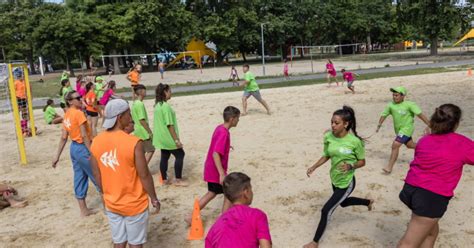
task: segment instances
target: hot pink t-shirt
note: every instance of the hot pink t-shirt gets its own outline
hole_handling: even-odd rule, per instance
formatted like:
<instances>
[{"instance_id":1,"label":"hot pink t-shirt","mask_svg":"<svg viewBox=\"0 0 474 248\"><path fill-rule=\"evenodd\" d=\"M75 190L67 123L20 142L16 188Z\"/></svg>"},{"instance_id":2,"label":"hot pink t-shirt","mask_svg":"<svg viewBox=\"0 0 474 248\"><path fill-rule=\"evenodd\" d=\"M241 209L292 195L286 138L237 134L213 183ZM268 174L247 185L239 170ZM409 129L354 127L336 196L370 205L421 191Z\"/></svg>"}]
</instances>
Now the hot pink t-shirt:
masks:
<instances>
[{"instance_id":1,"label":"hot pink t-shirt","mask_svg":"<svg viewBox=\"0 0 474 248\"><path fill-rule=\"evenodd\" d=\"M464 164L474 165L474 142L470 139L462 135L455 133L449 133L440 135L432 134L425 136L418 141L415 150L415 157L410 166L405 182L410 185L428 190L437 194L449 197L454 195L454 191L461 177Z\"/></svg>"},{"instance_id":2,"label":"hot pink t-shirt","mask_svg":"<svg viewBox=\"0 0 474 248\"><path fill-rule=\"evenodd\" d=\"M76 92L81 96L85 96L87 92L85 87L83 87L82 88L81 83L82 82L78 81L76 83Z\"/></svg>"},{"instance_id":3,"label":"hot pink t-shirt","mask_svg":"<svg viewBox=\"0 0 474 248\"><path fill-rule=\"evenodd\" d=\"M333 76L336 76L336 71L333 64L329 63L327 63L326 66L327 72Z\"/></svg>"},{"instance_id":4,"label":"hot pink t-shirt","mask_svg":"<svg viewBox=\"0 0 474 248\"><path fill-rule=\"evenodd\" d=\"M205 241L205 248L259 248L259 239L264 239L271 242L268 220L266 214L261 210L244 205L234 205L219 217L207 234Z\"/></svg>"},{"instance_id":5,"label":"hot pink t-shirt","mask_svg":"<svg viewBox=\"0 0 474 248\"><path fill-rule=\"evenodd\" d=\"M347 72L347 71L343 73L343 76L344 80L345 80L349 82L354 81L354 77L353 73L349 72Z\"/></svg>"},{"instance_id":6,"label":"hot pink t-shirt","mask_svg":"<svg viewBox=\"0 0 474 248\"><path fill-rule=\"evenodd\" d=\"M288 64L284 64L284 72L288 72Z\"/></svg>"},{"instance_id":7,"label":"hot pink t-shirt","mask_svg":"<svg viewBox=\"0 0 474 248\"><path fill-rule=\"evenodd\" d=\"M217 126L213 134L205 163L204 170L204 180L207 182L220 183L219 177L219 173L215 164L213 157L213 153L216 152L220 155L221 161L225 174L227 175L228 162L229 158L230 144L230 134L229 129L225 128L223 124Z\"/></svg>"},{"instance_id":8,"label":"hot pink t-shirt","mask_svg":"<svg viewBox=\"0 0 474 248\"><path fill-rule=\"evenodd\" d=\"M105 91L102 97L99 101L99 104L105 106L108 102L110 98L114 93L115 92L111 89L109 89Z\"/></svg>"}]
</instances>

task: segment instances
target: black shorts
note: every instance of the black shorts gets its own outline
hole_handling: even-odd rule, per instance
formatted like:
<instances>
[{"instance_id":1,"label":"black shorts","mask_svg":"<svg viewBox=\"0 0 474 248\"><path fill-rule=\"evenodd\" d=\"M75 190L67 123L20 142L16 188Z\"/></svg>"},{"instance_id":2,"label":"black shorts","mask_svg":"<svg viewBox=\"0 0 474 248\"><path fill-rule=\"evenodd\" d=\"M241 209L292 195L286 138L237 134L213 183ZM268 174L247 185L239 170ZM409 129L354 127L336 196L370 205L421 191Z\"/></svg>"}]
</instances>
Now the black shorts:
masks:
<instances>
[{"instance_id":1,"label":"black shorts","mask_svg":"<svg viewBox=\"0 0 474 248\"><path fill-rule=\"evenodd\" d=\"M61 102L60 105L61 108L64 109L66 108L66 104Z\"/></svg>"},{"instance_id":2,"label":"black shorts","mask_svg":"<svg viewBox=\"0 0 474 248\"><path fill-rule=\"evenodd\" d=\"M97 117L98 116L98 112L94 112L86 110L87 117L88 116L93 117Z\"/></svg>"},{"instance_id":3,"label":"black shorts","mask_svg":"<svg viewBox=\"0 0 474 248\"><path fill-rule=\"evenodd\" d=\"M399 195L400 200L409 208L411 209L413 213L419 216L431 218L441 218L446 211L451 197L443 196L422 188L416 187L405 183L403 188Z\"/></svg>"},{"instance_id":4,"label":"black shorts","mask_svg":"<svg viewBox=\"0 0 474 248\"><path fill-rule=\"evenodd\" d=\"M216 194L223 194L223 188L221 184L216 183L208 182L208 191L212 192Z\"/></svg>"},{"instance_id":5,"label":"black shorts","mask_svg":"<svg viewBox=\"0 0 474 248\"><path fill-rule=\"evenodd\" d=\"M18 107L26 107L27 103L27 100L22 98L17 98Z\"/></svg>"},{"instance_id":6,"label":"black shorts","mask_svg":"<svg viewBox=\"0 0 474 248\"><path fill-rule=\"evenodd\" d=\"M396 136L395 141L399 142L399 143L407 145L406 144L411 140L413 139L409 136L403 135L404 134L400 134Z\"/></svg>"}]
</instances>

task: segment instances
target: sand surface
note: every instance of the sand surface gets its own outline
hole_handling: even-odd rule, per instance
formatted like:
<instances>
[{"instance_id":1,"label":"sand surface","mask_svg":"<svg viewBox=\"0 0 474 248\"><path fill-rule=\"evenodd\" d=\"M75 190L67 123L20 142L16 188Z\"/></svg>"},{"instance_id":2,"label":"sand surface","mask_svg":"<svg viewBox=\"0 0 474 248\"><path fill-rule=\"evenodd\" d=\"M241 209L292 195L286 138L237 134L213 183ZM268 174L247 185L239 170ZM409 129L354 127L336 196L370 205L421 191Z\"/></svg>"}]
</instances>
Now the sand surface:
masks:
<instances>
[{"instance_id":1,"label":"sand surface","mask_svg":"<svg viewBox=\"0 0 474 248\"><path fill-rule=\"evenodd\" d=\"M464 71L447 73L360 81L355 81L357 95L345 94L345 88L328 88L324 85L317 85L263 90L262 94L274 111L273 116L267 116L260 105L253 99L249 101L249 115L241 118L239 126L231 130L233 150L230 156L229 171L243 171L252 178L254 194L253 206L264 210L268 215L274 247L300 247L312 239L320 216L320 210L332 193L329 177L329 163L319 168L309 180L304 172L321 156L323 131L329 127L332 112L346 103L355 108L360 136L369 136L375 131L380 112L391 99L390 87L404 85L409 91L408 99L416 101L426 114L430 116L436 106L450 102L459 105L465 113L458 132L474 138L474 78L467 78ZM20 167L13 129L8 116L1 116L0 181L12 184L31 204L23 209L6 209L0 212L0 247L111 247L111 237L107 220L102 212L81 220L73 192L72 172L68 144L56 169L51 169L51 161L56 151L61 127L45 125L40 109L35 114L38 128L43 134L26 140L29 165ZM379 132L366 143L367 166L356 171L357 185L353 195L375 199L375 211L369 212L363 207L337 208L322 240L321 247L394 247L404 232L411 213L397 198L414 151L402 148L392 176L381 175L381 169L388 159L394 134L390 117ZM188 188L156 186L158 196L162 201L162 213L150 216L147 247L203 247L203 241L186 241L187 228L182 218L192 209L194 197L205 193L207 188L202 179L203 164L213 130L221 121L221 111L228 105L240 106L240 92L179 97L170 100L170 104L175 108L186 153L184 175L191 182ZM440 222L439 247L471 247L474 242L473 168L465 165L464 174L446 213ZM219 214L222 202L220 196L201 212L207 232ZM91 185L87 202L92 208L101 209L99 195ZM150 166L155 178L158 171L159 154L155 154ZM422 133L424 124L417 119L415 134L416 140ZM152 119L152 101L147 101L148 113Z\"/></svg>"}]
</instances>

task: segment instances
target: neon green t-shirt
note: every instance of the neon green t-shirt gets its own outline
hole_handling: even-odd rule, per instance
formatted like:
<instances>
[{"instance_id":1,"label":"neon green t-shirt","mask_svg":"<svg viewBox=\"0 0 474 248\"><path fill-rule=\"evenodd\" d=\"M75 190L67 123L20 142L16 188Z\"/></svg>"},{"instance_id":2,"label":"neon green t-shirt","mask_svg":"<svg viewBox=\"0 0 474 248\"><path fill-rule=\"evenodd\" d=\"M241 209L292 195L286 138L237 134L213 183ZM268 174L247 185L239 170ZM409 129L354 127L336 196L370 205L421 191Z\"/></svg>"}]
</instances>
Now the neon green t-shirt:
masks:
<instances>
[{"instance_id":1,"label":"neon green t-shirt","mask_svg":"<svg viewBox=\"0 0 474 248\"><path fill-rule=\"evenodd\" d=\"M66 103L65 98L68 93L74 90L73 89L70 85L69 87L63 87L62 90L62 96L60 98L60 102L64 104Z\"/></svg>"},{"instance_id":2,"label":"neon green t-shirt","mask_svg":"<svg viewBox=\"0 0 474 248\"><path fill-rule=\"evenodd\" d=\"M154 132L153 144L157 149L172 150L178 149L175 142L168 129L168 126L172 125L179 139L179 131L178 124L176 118L175 112L167 102L159 102L155 105L154 114L154 119L153 134Z\"/></svg>"},{"instance_id":3,"label":"neon green t-shirt","mask_svg":"<svg viewBox=\"0 0 474 248\"><path fill-rule=\"evenodd\" d=\"M414 130L414 116L423 113L419 107L416 103L409 101L404 101L396 105L393 101L387 105L381 115L385 117L392 115L394 126L395 133L398 135L403 135L407 136L412 137Z\"/></svg>"},{"instance_id":4,"label":"neon green t-shirt","mask_svg":"<svg viewBox=\"0 0 474 248\"><path fill-rule=\"evenodd\" d=\"M43 115L45 120L47 124L51 124L51 123L53 119L56 114L56 113L55 109L51 106L48 106L44 112Z\"/></svg>"},{"instance_id":5,"label":"neon green t-shirt","mask_svg":"<svg viewBox=\"0 0 474 248\"><path fill-rule=\"evenodd\" d=\"M104 94L104 88L103 90L104 83L102 83L96 82L95 85L94 93L96 94L98 100L100 100Z\"/></svg>"},{"instance_id":6,"label":"neon green t-shirt","mask_svg":"<svg viewBox=\"0 0 474 248\"><path fill-rule=\"evenodd\" d=\"M135 100L132 105L132 118L134 122L134 130L133 134L142 140L146 140L150 138L149 134L140 122L140 120L145 120L147 124L148 122L148 116L143 102L139 100Z\"/></svg>"},{"instance_id":7,"label":"neon green t-shirt","mask_svg":"<svg viewBox=\"0 0 474 248\"><path fill-rule=\"evenodd\" d=\"M245 81L249 81L249 83L245 86L244 91L251 92L258 91L259 89L259 87L257 83L254 75L252 72L249 71L244 74L244 79Z\"/></svg>"},{"instance_id":8,"label":"neon green t-shirt","mask_svg":"<svg viewBox=\"0 0 474 248\"><path fill-rule=\"evenodd\" d=\"M65 79L69 80L69 75L65 72L64 71L61 75L61 81L65 80Z\"/></svg>"},{"instance_id":9,"label":"neon green t-shirt","mask_svg":"<svg viewBox=\"0 0 474 248\"><path fill-rule=\"evenodd\" d=\"M327 132L324 137L324 147L323 156L330 157L331 161L330 177L332 184L338 188L347 188L352 180L354 175L354 170L346 172L341 171L338 167L344 162L349 164L353 164L360 160L365 159L365 150L363 142L361 140L351 133L349 133L345 136L341 138L335 137L332 132Z\"/></svg>"}]
</instances>

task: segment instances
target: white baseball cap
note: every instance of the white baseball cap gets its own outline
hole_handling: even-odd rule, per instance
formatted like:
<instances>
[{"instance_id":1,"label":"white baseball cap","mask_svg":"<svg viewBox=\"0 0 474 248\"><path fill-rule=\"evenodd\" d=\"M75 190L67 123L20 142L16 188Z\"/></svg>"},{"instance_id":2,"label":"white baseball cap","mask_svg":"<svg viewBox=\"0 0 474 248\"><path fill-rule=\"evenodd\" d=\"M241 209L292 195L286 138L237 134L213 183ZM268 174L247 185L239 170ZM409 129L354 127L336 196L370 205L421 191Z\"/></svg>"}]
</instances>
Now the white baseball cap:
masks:
<instances>
[{"instance_id":1,"label":"white baseball cap","mask_svg":"<svg viewBox=\"0 0 474 248\"><path fill-rule=\"evenodd\" d=\"M114 99L109 101L106 105L104 112L104 116L105 120L104 119L103 127L107 129L114 127L115 124L117 120L117 116L127 111L129 108L128 102L122 99Z\"/></svg>"}]
</instances>

